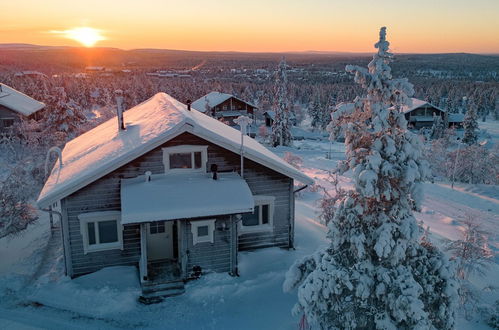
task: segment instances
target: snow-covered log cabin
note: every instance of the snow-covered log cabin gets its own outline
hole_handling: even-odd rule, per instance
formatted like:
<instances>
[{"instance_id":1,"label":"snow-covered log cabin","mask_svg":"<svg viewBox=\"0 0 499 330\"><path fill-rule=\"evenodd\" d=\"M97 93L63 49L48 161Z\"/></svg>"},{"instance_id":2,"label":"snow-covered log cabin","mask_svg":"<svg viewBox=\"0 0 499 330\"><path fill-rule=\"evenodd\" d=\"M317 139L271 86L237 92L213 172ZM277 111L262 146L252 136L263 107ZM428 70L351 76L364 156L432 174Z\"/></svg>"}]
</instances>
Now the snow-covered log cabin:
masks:
<instances>
[{"instance_id":1,"label":"snow-covered log cabin","mask_svg":"<svg viewBox=\"0 0 499 330\"><path fill-rule=\"evenodd\" d=\"M23 118L39 120L39 113L45 106L45 104L34 99L0 82L0 133L9 132L12 126Z\"/></svg>"},{"instance_id":2,"label":"snow-covered log cabin","mask_svg":"<svg viewBox=\"0 0 499 330\"><path fill-rule=\"evenodd\" d=\"M445 110L438 107L426 101L414 98L412 98L412 106L403 106L401 110L402 110L408 123L408 127L413 129L430 128L433 126L436 117L440 117L443 122L447 122L449 127L462 128L462 126L464 115L461 114L449 113Z\"/></svg>"},{"instance_id":3,"label":"snow-covered log cabin","mask_svg":"<svg viewBox=\"0 0 499 330\"><path fill-rule=\"evenodd\" d=\"M204 113L211 112L207 114L218 119L222 118L231 126L237 126L233 120L242 115L254 118L254 111L258 109L256 106L233 95L219 92L211 92L206 95L196 100L192 104L192 108Z\"/></svg>"},{"instance_id":4,"label":"snow-covered log cabin","mask_svg":"<svg viewBox=\"0 0 499 330\"><path fill-rule=\"evenodd\" d=\"M124 112L124 126L115 117L67 143L62 152L62 166L55 165L37 201L38 206L44 210L57 204L61 213L66 273L73 277L96 271L104 267L122 265L137 265L145 293L153 292L150 286L162 284L164 290L183 290L183 281L208 271L238 274L238 251L276 246L287 248L293 247L294 233L294 181L300 182L302 186L314 183L312 179L290 165L250 137L244 137L244 162L241 176L241 133L236 130L181 103L164 93L159 93L150 99ZM164 283L178 283L166 289Z\"/></svg>"}]
</instances>

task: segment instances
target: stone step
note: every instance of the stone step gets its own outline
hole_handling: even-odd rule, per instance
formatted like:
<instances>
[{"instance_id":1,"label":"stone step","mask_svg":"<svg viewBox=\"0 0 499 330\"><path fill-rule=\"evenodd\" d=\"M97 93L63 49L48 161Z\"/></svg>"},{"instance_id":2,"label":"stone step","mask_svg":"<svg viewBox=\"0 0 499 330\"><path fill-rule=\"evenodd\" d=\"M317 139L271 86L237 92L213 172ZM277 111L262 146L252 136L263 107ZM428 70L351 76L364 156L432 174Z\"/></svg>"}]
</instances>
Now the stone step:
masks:
<instances>
[{"instance_id":1,"label":"stone step","mask_svg":"<svg viewBox=\"0 0 499 330\"><path fill-rule=\"evenodd\" d=\"M183 282L170 282L168 283L161 283L153 285L144 285L142 289L143 294L148 294L150 293L164 291L169 290L184 289L184 286Z\"/></svg>"},{"instance_id":2,"label":"stone step","mask_svg":"<svg viewBox=\"0 0 499 330\"><path fill-rule=\"evenodd\" d=\"M180 295L184 293L185 292L185 288L181 287L183 288L168 289L168 290L161 291L157 291L150 293L146 293L148 294L143 293L139 298L139 302L143 303L144 304L151 304L158 303L162 302L165 298Z\"/></svg>"}]
</instances>

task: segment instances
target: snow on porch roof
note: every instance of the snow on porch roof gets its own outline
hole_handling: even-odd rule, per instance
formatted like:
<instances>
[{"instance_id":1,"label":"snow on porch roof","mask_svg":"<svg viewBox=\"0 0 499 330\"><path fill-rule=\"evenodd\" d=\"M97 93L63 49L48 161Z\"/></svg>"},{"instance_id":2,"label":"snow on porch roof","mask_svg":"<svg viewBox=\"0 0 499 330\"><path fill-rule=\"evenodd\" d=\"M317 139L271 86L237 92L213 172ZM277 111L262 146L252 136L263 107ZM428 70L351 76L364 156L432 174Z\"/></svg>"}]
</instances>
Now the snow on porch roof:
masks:
<instances>
[{"instance_id":1,"label":"snow on porch roof","mask_svg":"<svg viewBox=\"0 0 499 330\"><path fill-rule=\"evenodd\" d=\"M29 116L45 107L45 104L34 99L0 82L0 105L2 105L9 109L25 116Z\"/></svg>"},{"instance_id":2,"label":"snow on porch roof","mask_svg":"<svg viewBox=\"0 0 499 330\"><path fill-rule=\"evenodd\" d=\"M122 166L184 132L188 132L236 153L240 151L240 132L198 111L187 111L186 106L165 93L158 93L150 99L124 112L126 131L119 131L116 117L111 119L67 143L62 152L62 169L55 165L40 194L37 203L38 207L47 207L51 204L75 192L105 175ZM287 163L255 140L249 137L245 137L245 157L305 184L312 184L313 180Z\"/></svg>"},{"instance_id":3,"label":"snow on porch roof","mask_svg":"<svg viewBox=\"0 0 499 330\"><path fill-rule=\"evenodd\" d=\"M254 200L251 192L245 180L235 173L219 173L218 180L213 180L210 174L199 174L167 175L161 174L152 176L149 182L145 182L145 176L140 176L136 178L121 180L121 224L126 224L165 220L181 219L251 212L254 207Z\"/></svg>"}]
</instances>

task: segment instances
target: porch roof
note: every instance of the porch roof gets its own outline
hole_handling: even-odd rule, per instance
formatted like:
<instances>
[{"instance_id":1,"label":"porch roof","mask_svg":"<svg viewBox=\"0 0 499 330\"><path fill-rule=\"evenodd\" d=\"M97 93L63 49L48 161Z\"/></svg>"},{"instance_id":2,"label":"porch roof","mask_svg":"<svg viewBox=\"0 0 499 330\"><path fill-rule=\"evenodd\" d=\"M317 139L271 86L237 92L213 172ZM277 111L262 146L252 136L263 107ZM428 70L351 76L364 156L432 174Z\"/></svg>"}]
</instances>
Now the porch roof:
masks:
<instances>
[{"instance_id":1,"label":"porch roof","mask_svg":"<svg viewBox=\"0 0 499 330\"><path fill-rule=\"evenodd\" d=\"M218 180L213 180L211 174L201 173L195 174L191 173L180 175L167 175L163 174L153 175L150 182L145 182L145 176L121 180L121 223L125 224L200 217L243 213L253 211L254 201L252 194L245 180L235 173L218 173Z\"/></svg>"}]
</instances>

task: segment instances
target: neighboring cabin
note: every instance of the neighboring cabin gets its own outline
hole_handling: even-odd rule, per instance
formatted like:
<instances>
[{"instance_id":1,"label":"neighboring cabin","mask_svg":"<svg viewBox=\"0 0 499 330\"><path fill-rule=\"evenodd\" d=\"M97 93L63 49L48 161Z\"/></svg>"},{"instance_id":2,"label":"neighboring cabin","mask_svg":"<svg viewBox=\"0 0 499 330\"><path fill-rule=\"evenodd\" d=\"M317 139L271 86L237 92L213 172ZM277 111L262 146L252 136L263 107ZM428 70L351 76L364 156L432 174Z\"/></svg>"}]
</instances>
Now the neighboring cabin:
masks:
<instances>
[{"instance_id":1,"label":"neighboring cabin","mask_svg":"<svg viewBox=\"0 0 499 330\"><path fill-rule=\"evenodd\" d=\"M448 128L454 127L455 128L462 128L464 118L464 114L453 113L449 113L445 110L433 105L426 101L414 98L411 98L411 106L402 106L401 110L404 114L407 121L407 128L414 130L418 130L422 128L432 128L436 117L440 117L443 123L447 123ZM355 107L353 103L341 103L336 106L339 107L344 107L346 109Z\"/></svg>"},{"instance_id":2,"label":"neighboring cabin","mask_svg":"<svg viewBox=\"0 0 499 330\"><path fill-rule=\"evenodd\" d=\"M126 130L118 129L117 118L112 119L67 143L62 153L62 168L55 166L40 195L37 203L42 209L58 204L61 210L66 273L73 277L96 271L104 267L120 265L138 265L144 300L183 292L183 281L207 272L226 272L236 275L238 271L238 251L272 247L292 248L294 244L294 180L311 185L312 180L277 156L253 139L246 137L244 143L244 170L241 178L240 149L241 132L197 111L191 111L183 104L163 93L158 93L153 98L123 113Z\"/></svg>"},{"instance_id":3,"label":"neighboring cabin","mask_svg":"<svg viewBox=\"0 0 499 330\"><path fill-rule=\"evenodd\" d=\"M21 118L32 119L39 120L40 112L45 106L45 104L34 99L0 82L0 133L8 132L15 123L21 120Z\"/></svg>"},{"instance_id":4,"label":"neighboring cabin","mask_svg":"<svg viewBox=\"0 0 499 330\"><path fill-rule=\"evenodd\" d=\"M265 111L263 115L264 116L265 124L266 127L272 127L275 120L275 111ZM290 112L290 119L291 125L296 125L296 118L294 114Z\"/></svg>"},{"instance_id":5,"label":"neighboring cabin","mask_svg":"<svg viewBox=\"0 0 499 330\"><path fill-rule=\"evenodd\" d=\"M242 115L244 115L254 119L254 113L258 108L254 105L246 101L240 99L230 94L218 92L210 92L210 93L198 99L192 103L192 108L193 108L212 117L219 119L223 118L230 126L236 126L233 120Z\"/></svg>"},{"instance_id":6,"label":"neighboring cabin","mask_svg":"<svg viewBox=\"0 0 499 330\"><path fill-rule=\"evenodd\" d=\"M447 122L449 127L462 128L462 124L464 119L464 114L459 114L449 113L445 110L438 107L426 101L412 98L412 105L402 107L402 110L408 123L408 127L413 129L430 128L432 127L436 117L441 117L443 122Z\"/></svg>"}]
</instances>

